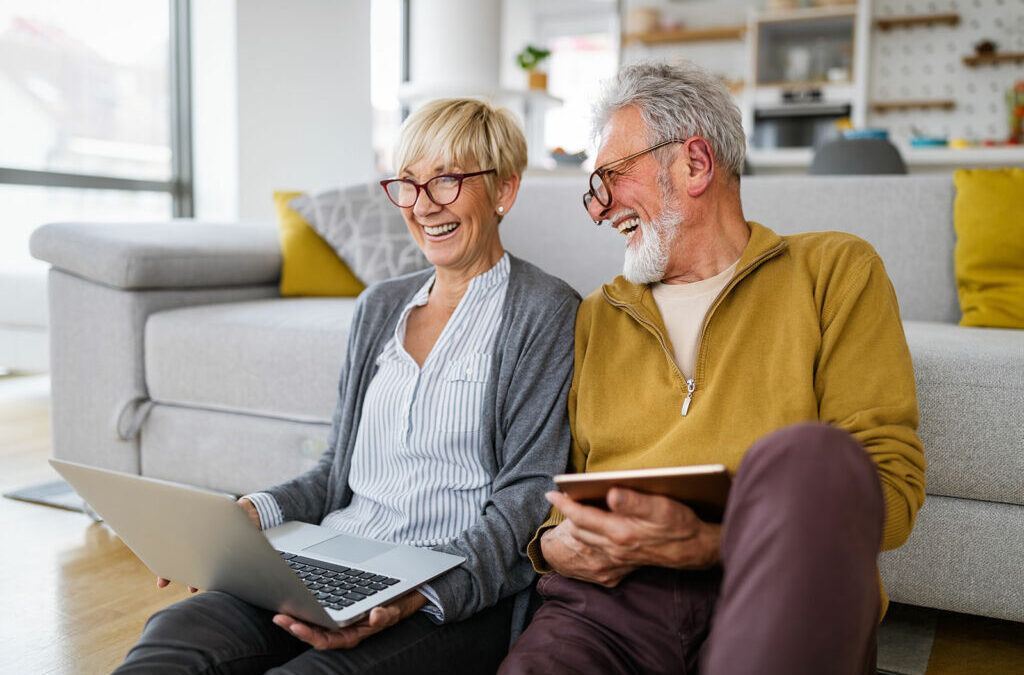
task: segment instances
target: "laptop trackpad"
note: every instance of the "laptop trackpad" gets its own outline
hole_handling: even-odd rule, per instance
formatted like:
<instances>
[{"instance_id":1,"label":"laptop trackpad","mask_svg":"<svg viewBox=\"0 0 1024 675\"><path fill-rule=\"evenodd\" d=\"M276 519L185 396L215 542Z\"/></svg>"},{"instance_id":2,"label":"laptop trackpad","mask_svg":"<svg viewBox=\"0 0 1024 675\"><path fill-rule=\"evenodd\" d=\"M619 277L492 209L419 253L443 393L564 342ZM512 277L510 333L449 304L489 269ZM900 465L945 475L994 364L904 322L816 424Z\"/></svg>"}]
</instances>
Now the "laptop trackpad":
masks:
<instances>
[{"instance_id":1,"label":"laptop trackpad","mask_svg":"<svg viewBox=\"0 0 1024 675\"><path fill-rule=\"evenodd\" d=\"M328 557L340 559L355 563L359 563L373 557L386 552L395 547L391 544L344 535L339 535L304 549L304 551Z\"/></svg>"}]
</instances>

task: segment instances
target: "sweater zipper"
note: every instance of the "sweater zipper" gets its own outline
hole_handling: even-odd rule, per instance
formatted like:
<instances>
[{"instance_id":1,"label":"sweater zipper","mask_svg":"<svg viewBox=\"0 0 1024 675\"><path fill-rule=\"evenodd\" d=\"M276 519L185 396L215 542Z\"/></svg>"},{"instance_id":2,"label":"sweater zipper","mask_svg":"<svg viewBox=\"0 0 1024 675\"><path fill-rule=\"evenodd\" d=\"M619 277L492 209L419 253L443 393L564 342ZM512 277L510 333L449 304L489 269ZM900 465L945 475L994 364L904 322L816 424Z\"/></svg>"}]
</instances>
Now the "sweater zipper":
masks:
<instances>
[{"instance_id":1,"label":"sweater zipper","mask_svg":"<svg viewBox=\"0 0 1024 675\"><path fill-rule=\"evenodd\" d=\"M683 373L677 367L668 348L667 343L663 334L654 324L639 316L629 305L612 300L604 290L603 292L605 298L611 305L624 311L641 324L648 328L653 334L657 336L667 358L681 378L685 381L687 389L687 395L682 406L681 415L686 417L696 386L694 377L687 379Z\"/></svg>"},{"instance_id":2,"label":"sweater zipper","mask_svg":"<svg viewBox=\"0 0 1024 675\"><path fill-rule=\"evenodd\" d=\"M703 350L703 337L712 315L725 295L743 278L755 267L765 260L777 254L785 247L783 243L761 254L747 265L736 273L733 278L719 293L713 301L705 317L698 334L697 343L698 349L694 377L688 378L676 367L677 371L685 382L687 393L682 405L681 412L682 417L687 416L696 388L696 369L701 360L701 354ZM648 328L658 337L664 351L670 362L675 368L675 362L668 348L664 336L654 324L642 318L628 305L611 299L606 290L602 289L605 299L612 305L625 311L637 321Z\"/></svg>"}]
</instances>

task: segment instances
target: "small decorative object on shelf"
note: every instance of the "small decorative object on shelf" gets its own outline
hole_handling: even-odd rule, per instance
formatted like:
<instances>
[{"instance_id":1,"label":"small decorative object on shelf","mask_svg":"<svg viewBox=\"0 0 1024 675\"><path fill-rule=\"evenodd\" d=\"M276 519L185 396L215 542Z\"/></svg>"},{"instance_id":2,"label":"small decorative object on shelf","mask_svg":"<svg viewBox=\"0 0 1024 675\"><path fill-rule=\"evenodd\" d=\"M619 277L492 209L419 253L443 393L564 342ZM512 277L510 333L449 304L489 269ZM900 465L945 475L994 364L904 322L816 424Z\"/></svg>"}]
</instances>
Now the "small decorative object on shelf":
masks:
<instances>
[{"instance_id":1,"label":"small decorative object on shelf","mask_svg":"<svg viewBox=\"0 0 1024 675\"><path fill-rule=\"evenodd\" d=\"M655 7L638 7L629 10L626 15L625 26L626 33L646 33L656 31L661 28L661 19L660 10Z\"/></svg>"},{"instance_id":2,"label":"small decorative object on shelf","mask_svg":"<svg viewBox=\"0 0 1024 675\"><path fill-rule=\"evenodd\" d=\"M558 147L551 151L550 155L557 165L561 166L578 167L587 159L587 155L585 151L581 151L574 153L568 153L562 147Z\"/></svg>"},{"instance_id":3,"label":"small decorative object on shelf","mask_svg":"<svg viewBox=\"0 0 1024 675\"><path fill-rule=\"evenodd\" d=\"M539 91L545 91L547 88L547 74L537 69L539 64L550 56L550 50L533 46L528 44L523 50L516 55L517 64L528 74L528 85L529 89Z\"/></svg>"},{"instance_id":4,"label":"small decorative object on shelf","mask_svg":"<svg viewBox=\"0 0 1024 675\"><path fill-rule=\"evenodd\" d=\"M912 136L909 141L911 147L919 148L936 147L947 147L947 138L935 136Z\"/></svg>"},{"instance_id":5,"label":"small decorative object on shelf","mask_svg":"<svg viewBox=\"0 0 1024 675\"><path fill-rule=\"evenodd\" d=\"M997 49L997 44L991 40L985 39L975 44L974 47L975 53L980 56L985 55L992 55L996 53Z\"/></svg>"},{"instance_id":6,"label":"small decorative object on shelf","mask_svg":"<svg viewBox=\"0 0 1024 675\"><path fill-rule=\"evenodd\" d=\"M1024 143L1024 80L1018 80L1011 89L1007 93L1008 117L1010 133L1007 141L1012 144L1019 144Z\"/></svg>"},{"instance_id":7,"label":"small decorative object on shelf","mask_svg":"<svg viewBox=\"0 0 1024 675\"><path fill-rule=\"evenodd\" d=\"M888 130L881 128L855 128L851 127L842 130L842 136L848 140L869 139L878 139L887 140L889 136Z\"/></svg>"}]
</instances>

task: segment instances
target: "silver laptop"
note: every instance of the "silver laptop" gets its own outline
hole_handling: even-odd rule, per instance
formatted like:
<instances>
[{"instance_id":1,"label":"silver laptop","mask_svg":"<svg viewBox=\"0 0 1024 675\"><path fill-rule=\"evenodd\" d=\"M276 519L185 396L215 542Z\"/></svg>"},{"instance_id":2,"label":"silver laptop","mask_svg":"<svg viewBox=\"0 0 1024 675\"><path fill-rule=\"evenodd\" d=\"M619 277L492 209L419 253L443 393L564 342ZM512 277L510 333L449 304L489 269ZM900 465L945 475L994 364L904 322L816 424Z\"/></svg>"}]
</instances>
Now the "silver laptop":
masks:
<instances>
[{"instance_id":1,"label":"silver laptop","mask_svg":"<svg viewBox=\"0 0 1024 675\"><path fill-rule=\"evenodd\" d=\"M51 458L50 464L64 477L155 575L198 588L226 592L260 607L284 613L327 628L341 627L359 621L374 607L389 602L464 562L461 557L421 548L351 536L332 529L298 522L288 522L264 532L258 530L230 495Z\"/></svg>"}]
</instances>

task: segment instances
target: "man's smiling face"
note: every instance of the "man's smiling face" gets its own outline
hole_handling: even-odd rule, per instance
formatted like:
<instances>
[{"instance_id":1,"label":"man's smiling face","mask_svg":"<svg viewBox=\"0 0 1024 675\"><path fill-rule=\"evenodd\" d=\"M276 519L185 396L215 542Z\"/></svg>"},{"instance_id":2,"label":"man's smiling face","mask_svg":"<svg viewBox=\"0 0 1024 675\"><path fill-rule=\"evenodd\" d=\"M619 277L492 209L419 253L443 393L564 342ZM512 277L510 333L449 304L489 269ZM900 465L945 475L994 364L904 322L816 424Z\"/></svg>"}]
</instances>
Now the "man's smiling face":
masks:
<instances>
[{"instance_id":1,"label":"man's smiling face","mask_svg":"<svg viewBox=\"0 0 1024 675\"><path fill-rule=\"evenodd\" d=\"M596 199L591 201L589 212L593 220L607 220L621 233L627 236L623 275L632 283L651 283L663 279L668 263L670 246L676 235L682 216L674 188L667 172L651 152L637 158L611 167L608 173L612 200L609 206L603 208ZM637 109L633 107L626 107L612 115L604 129L603 140L595 164L600 167L643 150L648 142L645 125Z\"/></svg>"}]
</instances>

